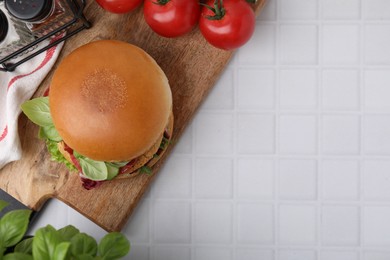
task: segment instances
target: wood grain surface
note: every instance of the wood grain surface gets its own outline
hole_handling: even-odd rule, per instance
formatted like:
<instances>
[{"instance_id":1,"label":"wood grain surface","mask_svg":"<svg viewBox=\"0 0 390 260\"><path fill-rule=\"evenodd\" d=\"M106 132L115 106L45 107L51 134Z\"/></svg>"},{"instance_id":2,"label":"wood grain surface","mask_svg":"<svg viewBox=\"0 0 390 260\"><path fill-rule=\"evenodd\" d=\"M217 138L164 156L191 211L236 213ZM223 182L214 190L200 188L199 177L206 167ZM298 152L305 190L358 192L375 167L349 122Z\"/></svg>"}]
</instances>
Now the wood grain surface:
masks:
<instances>
[{"instance_id":1,"label":"wood grain surface","mask_svg":"<svg viewBox=\"0 0 390 260\"><path fill-rule=\"evenodd\" d=\"M22 160L9 164L0 171L0 187L27 206L35 210L39 210L46 200L53 197L57 198L73 208L100 226L107 231L121 231L145 191L152 182L162 164L169 156L171 145L159 162L154 166L152 175L141 174L133 178L109 181L94 190L84 190L76 173L69 173L63 165L51 161L43 141L37 138L38 128L23 115L19 118L19 133L23 150ZM67 41L55 66L60 62L62 58L76 48L91 41L102 39L113 39L125 41L139 46L149 53L163 69L169 79L173 96L173 112L175 116L173 139L178 140L204 98L217 80L233 53L217 49L211 46L205 41L197 28L189 34L179 38L171 39L160 37L153 32L144 21L141 7L135 11L124 15L112 14L102 10L94 1L88 0L85 12L86 17L94 24L91 29L83 31ZM41 96L50 83L51 71L38 89L34 96ZM253 6L258 14L264 5L265 0L260 0Z\"/></svg>"}]
</instances>

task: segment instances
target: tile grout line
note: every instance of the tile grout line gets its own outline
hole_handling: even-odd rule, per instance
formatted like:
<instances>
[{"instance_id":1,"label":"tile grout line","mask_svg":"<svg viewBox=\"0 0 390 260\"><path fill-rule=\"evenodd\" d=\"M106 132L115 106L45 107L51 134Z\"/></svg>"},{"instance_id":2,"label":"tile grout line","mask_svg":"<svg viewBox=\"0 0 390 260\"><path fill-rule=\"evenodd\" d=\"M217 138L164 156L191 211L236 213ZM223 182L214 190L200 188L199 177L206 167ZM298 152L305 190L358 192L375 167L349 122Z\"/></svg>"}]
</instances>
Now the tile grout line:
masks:
<instances>
[{"instance_id":1,"label":"tile grout line","mask_svg":"<svg viewBox=\"0 0 390 260\"><path fill-rule=\"evenodd\" d=\"M359 0L360 13L359 28L359 55L359 82L358 80L359 88L359 101L360 123L359 127L360 133L360 140L359 138L360 146L360 158L358 162L358 180L359 194L358 192L359 206L358 210L359 214L359 239L358 241L359 245L358 252L359 259L363 259L364 229L363 216L364 212L363 197L362 199L363 191L363 169L364 159L362 159L364 154L364 124L365 116L364 118L365 110L365 104L364 99L365 87L364 76L365 72L364 68L365 64L365 30L363 14L364 2L365 1Z\"/></svg>"},{"instance_id":2,"label":"tile grout line","mask_svg":"<svg viewBox=\"0 0 390 260\"><path fill-rule=\"evenodd\" d=\"M317 259L321 259L321 247L323 243L322 238L322 202L321 198L322 184L322 173L321 169L322 165L322 144L323 138L322 127L322 94L323 88L322 81L323 59L323 27L322 6L321 1L317 0L318 4L318 12L317 43L317 63L318 67L316 68L317 76L317 128L317 153L316 168L317 174L316 178L317 198L317 208L316 212L317 216L316 230L317 248L316 246L317 251L316 255Z\"/></svg>"},{"instance_id":3,"label":"tile grout line","mask_svg":"<svg viewBox=\"0 0 390 260\"><path fill-rule=\"evenodd\" d=\"M274 56L274 76L275 80L274 84L275 88L274 97L274 138L274 151L275 157L273 161L274 170L273 179L274 183L273 206L274 213L273 218L273 226L274 256L273 254L274 259L279 259L279 249L280 245L279 230L279 208L280 204L279 197L279 158L276 156L279 154L280 130L280 67L279 69L281 55L279 46L281 45L281 41L280 16L280 2L275 0L276 10L276 15L275 20L276 24L275 29Z\"/></svg>"}]
</instances>

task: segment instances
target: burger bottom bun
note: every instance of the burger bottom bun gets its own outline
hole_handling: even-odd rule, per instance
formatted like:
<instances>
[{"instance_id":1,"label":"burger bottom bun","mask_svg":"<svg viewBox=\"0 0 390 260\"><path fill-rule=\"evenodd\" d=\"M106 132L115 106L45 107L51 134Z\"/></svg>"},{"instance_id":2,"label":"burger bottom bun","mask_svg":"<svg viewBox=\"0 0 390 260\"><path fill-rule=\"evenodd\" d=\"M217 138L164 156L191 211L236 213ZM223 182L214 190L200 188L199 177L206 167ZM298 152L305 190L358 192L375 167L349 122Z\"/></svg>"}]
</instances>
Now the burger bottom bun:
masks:
<instances>
[{"instance_id":1,"label":"burger bottom bun","mask_svg":"<svg viewBox=\"0 0 390 260\"><path fill-rule=\"evenodd\" d=\"M172 112L171 112L168 123L163 132L158 139L152 146L149 150L140 156L132 160L130 165L126 167L126 170L117 175L114 179L123 179L133 177L141 173L141 169L144 165L150 168L158 162L158 161L165 152L166 148L161 150L158 156L154 156L159 152L160 146L164 136L164 132L168 132L168 142L170 142L172 137L174 121L174 117ZM61 153L68 161L74 165L69 152L65 150L65 146L64 142L58 142L58 148Z\"/></svg>"}]
</instances>

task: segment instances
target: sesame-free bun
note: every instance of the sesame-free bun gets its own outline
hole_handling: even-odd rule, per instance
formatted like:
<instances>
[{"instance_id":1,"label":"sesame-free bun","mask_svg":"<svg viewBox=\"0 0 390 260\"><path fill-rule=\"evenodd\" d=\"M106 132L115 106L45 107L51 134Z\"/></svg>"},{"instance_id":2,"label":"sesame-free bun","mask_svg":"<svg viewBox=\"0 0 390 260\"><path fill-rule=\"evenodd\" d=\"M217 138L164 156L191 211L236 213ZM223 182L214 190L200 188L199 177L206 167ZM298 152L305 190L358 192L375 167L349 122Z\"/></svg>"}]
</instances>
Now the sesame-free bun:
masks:
<instances>
[{"instance_id":1,"label":"sesame-free bun","mask_svg":"<svg viewBox=\"0 0 390 260\"><path fill-rule=\"evenodd\" d=\"M75 50L64 59L54 73L50 88L49 98L51 113L55 127L67 145L80 154L94 160L103 161L126 161L131 160L147 152L154 144L160 140L172 111L172 97L168 81L164 73L152 57L140 48L125 42L109 40L102 40L89 43Z\"/></svg>"}]
</instances>

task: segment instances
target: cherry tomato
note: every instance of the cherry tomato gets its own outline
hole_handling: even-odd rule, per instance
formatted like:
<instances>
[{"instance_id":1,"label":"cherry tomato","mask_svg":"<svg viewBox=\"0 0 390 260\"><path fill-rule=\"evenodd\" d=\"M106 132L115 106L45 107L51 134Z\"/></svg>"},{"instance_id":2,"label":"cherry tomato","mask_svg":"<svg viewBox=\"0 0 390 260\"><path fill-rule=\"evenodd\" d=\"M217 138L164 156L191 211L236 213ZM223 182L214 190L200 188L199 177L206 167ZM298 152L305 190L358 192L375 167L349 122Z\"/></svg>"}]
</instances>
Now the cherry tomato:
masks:
<instances>
[{"instance_id":1,"label":"cherry tomato","mask_svg":"<svg viewBox=\"0 0 390 260\"><path fill-rule=\"evenodd\" d=\"M147 23L151 28L154 31L161 36L171 38L183 35L191 31L197 23L199 19L201 9L198 0L145 0L144 5L144 17Z\"/></svg>"},{"instance_id":2,"label":"cherry tomato","mask_svg":"<svg viewBox=\"0 0 390 260\"><path fill-rule=\"evenodd\" d=\"M209 43L218 48L226 50L230 50L238 48L245 44L250 39L253 34L255 26L255 15L253 10L249 4L244 0L226 0L222 2L222 0L209 0L205 3L210 8L203 7L199 23L199 27L202 34Z\"/></svg>"},{"instance_id":3,"label":"cherry tomato","mask_svg":"<svg viewBox=\"0 0 390 260\"><path fill-rule=\"evenodd\" d=\"M104 9L110 12L120 14L129 12L137 8L141 4L143 0L96 0L97 3Z\"/></svg>"}]
</instances>

